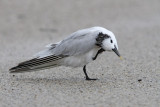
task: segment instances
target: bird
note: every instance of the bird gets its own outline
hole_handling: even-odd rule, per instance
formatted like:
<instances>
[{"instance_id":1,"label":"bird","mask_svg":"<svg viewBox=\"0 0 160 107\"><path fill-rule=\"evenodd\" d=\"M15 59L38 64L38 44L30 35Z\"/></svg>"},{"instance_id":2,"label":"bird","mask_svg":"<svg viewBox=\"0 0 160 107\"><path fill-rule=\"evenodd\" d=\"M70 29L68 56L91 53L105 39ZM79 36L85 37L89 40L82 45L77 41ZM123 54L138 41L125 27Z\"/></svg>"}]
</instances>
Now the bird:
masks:
<instances>
[{"instance_id":1,"label":"bird","mask_svg":"<svg viewBox=\"0 0 160 107\"><path fill-rule=\"evenodd\" d=\"M9 69L10 73L19 73L35 71L45 69L61 66L72 67L74 68L79 67L83 67L83 71L85 75L85 79L88 80L98 80L95 78L90 78L87 73L86 69L86 65L91 62L97 59L98 55L106 51L113 52L119 56L121 58L122 58L118 50L118 46L117 41L114 34L110 31L105 28L97 26L95 27L88 28L80 30L79 30L71 34L63 40L61 41L56 43L52 43L46 46L46 48L38 53L31 59L20 63L16 66Z\"/></svg>"}]
</instances>

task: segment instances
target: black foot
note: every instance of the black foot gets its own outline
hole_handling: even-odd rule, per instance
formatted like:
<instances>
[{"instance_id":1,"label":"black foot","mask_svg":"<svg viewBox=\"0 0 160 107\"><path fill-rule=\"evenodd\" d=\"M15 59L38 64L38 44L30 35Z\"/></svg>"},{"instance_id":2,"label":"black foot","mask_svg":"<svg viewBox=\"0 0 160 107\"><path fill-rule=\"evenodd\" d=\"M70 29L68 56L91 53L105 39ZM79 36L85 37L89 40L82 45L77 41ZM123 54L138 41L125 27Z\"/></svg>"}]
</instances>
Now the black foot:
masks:
<instances>
[{"instance_id":1,"label":"black foot","mask_svg":"<svg viewBox=\"0 0 160 107\"><path fill-rule=\"evenodd\" d=\"M86 77L86 80L89 80L87 81L92 80L96 80L98 79L93 79L89 78L88 74L87 76L86 68L86 64L83 68L84 73Z\"/></svg>"},{"instance_id":2,"label":"black foot","mask_svg":"<svg viewBox=\"0 0 160 107\"><path fill-rule=\"evenodd\" d=\"M102 47L99 51L98 49L97 55L96 53L95 57L91 58L94 60L96 60L97 56L103 52L105 51Z\"/></svg>"},{"instance_id":3,"label":"black foot","mask_svg":"<svg viewBox=\"0 0 160 107\"><path fill-rule=\"evenodd\" d=\"M97 80L99 79L91 78L87 78L85 79L89 81L92 80Z\"/></svg>"}]
</instances>

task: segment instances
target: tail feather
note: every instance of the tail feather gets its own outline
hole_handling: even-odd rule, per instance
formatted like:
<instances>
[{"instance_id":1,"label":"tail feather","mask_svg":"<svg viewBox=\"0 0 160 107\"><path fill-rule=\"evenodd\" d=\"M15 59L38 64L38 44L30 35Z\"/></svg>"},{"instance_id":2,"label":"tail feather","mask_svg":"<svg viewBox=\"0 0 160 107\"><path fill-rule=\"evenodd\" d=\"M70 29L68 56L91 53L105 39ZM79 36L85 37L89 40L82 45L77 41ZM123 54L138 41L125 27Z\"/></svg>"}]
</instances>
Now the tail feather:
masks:
<instances>
[{"instance_id":1,"label":"tail feather","mask_svg":"<svg viewBox=\"0 0 160 107\"><path fill-rule=\"evenodd\" d=\"M49 68L52 68L58 66L57 64L53 64L55 65L51 65L38 67L31 68L27 67L22 68L22 67L17 66L10 69L9 68L10 73L21 73L28 72L37 71Z\"/></svg>"},{"instance_id":2,"label":"tail feather","mask_svg":"<svg viewBox=\"0 0 160 107\"><path fill-rule=\"evenodd\" d=\"M19 73L23 71L23 72L26 71L30 71L31 69L27 67L24 68L17 66L15 67L14 67L10 69L9 68L10 73L14 73L19 72Z\"/></svg>"},{"instance_id":3,"label":"tail feather","mask_svg":"<svg viewBox=\"0 0 160 107\"><path fill-rule=\"evenodd\" d=\"M63 59L62 58L64 57L61 57L52 55L47 57L41 58L35 58L28 61L23 62L19 64L17 65L19 66L14 67L9 70L11 74L12 73L19 73L32 71L46 69L46 68L50 68L58 66L57 62L56 64L57 60Z\"/></svg>"}]
</instances>

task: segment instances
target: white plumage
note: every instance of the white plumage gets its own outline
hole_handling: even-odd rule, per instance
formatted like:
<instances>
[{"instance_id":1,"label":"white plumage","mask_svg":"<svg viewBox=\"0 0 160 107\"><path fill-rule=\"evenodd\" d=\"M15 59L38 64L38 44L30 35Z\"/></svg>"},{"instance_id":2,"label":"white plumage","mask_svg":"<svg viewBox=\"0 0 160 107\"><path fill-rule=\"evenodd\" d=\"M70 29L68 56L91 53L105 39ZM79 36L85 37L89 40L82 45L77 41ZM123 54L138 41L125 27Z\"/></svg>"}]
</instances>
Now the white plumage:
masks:
<instances>
[{"instance_id":1,"label":"white plumage","mask_svg":"<svg viewBox=\"0 0 160 107\"><path fill-rule=\"evenodd\" d=\"M118 51L118 47L116 39L113 33L110 31L104 28L100 27L93 27L91 28L83 29L73 33L63 40L54 44L50 44L46 46L46 49L42 51L35 55L35 58L21 63L17 66L10 69L11 72L15 72L32 71L51 67L62 66L80 67L84 67L83 69L85 73L86 77L87 80L91 80L88 76L86 72L86 68L85 68L88 63L96 59L99 53L101 53L104 51L109 51L113 50L119 57L120 55Z\"/></svg>"}]
</instances>

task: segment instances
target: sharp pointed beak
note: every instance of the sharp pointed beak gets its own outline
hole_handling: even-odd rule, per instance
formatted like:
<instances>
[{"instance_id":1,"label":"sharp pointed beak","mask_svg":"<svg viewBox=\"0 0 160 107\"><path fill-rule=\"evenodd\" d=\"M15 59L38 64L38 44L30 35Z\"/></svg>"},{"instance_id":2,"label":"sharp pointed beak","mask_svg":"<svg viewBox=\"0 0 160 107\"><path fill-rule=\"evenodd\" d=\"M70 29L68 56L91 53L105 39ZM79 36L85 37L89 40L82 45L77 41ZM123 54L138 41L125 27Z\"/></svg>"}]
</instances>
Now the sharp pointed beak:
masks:
<instances>
[{"instance_id":1,"label":"sharp pointed beak","mask_svg":"<svg viewBox=\"0 0 160 107\"><path fill-rule=\"evenodd\" d=\"M117 55L118 56L119 56L121 60L122 58L116 47L113 49L112 49Z\"/></svg>"}]
</instances>

